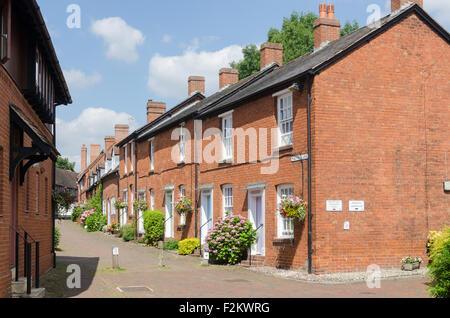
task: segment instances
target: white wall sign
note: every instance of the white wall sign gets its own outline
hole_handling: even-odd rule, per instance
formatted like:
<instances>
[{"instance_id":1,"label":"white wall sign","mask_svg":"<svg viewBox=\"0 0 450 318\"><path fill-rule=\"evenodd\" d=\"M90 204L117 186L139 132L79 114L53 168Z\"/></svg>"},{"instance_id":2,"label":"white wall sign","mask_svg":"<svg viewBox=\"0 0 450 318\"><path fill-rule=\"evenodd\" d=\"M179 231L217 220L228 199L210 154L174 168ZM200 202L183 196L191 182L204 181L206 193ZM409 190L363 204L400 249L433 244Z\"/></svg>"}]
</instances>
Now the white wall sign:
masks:
<instances>
[{"instance_id":1,"label":"white wall sign","mask_svg":"<svg viewBox=\"0 0 450 318\"><path fill-rule=\"evenodd\" d=\"M113 250L113 255L115 256L119 255L119 248L118 247L114 247Z\"/></svg>"},{"instance_id":2,"label":"white wall sign","mask_svg":"<svg viewBox=\"0 0 450 318\"><path fill-rule=\"evenodd\" d=\"M203 254L203 258L206 260L209 260L209 252L204 252Z\"/></svg>"},{"instance_id":3,"label":"white wall sign","mask_svg":"<svg viewBox=\"0 0 450 318\"><path fill-rule=\"evenodd\" d=\"M349 211L354 212L363 212L365 208L365 206L364 201L360 201L350 200L349 203Z\"/></svg>"},{"instance_id":4,"label":"white wall sign","mask_svg":"<svg viewBox=\"0 0 450 318\"><path fill-rule=\"evenodd\" d=\"M445 181L444 184L444 191L450 191L450 181Z\"/></svg>"},{"instance_id":5,"label":"white wall sign","mask_svg":"<svg viewBox=\"0 0 450 318\"><path fill-rule=\"evenodd\" d=\"M333 212L342 211L342 200L327 200L326 203L326 210L330 212Z\"/></svg>"},{"instance_id":6,"label":"white wall sign","mask_svg":"<svg viewBox=\"0 0 450 318\"><path fill-rule=\"evenodd\" d=\"M344 224L344 230L349 230L350 229L350 225L349 221L345 221Z\"/></svg>"}]
</instances>

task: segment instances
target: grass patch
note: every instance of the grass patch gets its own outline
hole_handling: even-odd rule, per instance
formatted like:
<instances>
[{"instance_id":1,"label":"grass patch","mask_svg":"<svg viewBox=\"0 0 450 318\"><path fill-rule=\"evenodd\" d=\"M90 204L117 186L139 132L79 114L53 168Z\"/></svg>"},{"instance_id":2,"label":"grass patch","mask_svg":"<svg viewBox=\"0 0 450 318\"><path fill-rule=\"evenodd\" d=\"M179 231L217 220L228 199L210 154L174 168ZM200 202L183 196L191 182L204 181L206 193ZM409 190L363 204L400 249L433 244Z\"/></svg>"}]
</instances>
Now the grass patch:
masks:
<instances>
[{"instance_id":1,"label":"grass patch","mask_svg":"<svg viewBox=\"0 0 450 318\"><path fill-rule=\"evenodd\" d=\"M55 267L57 268L52 269L41 278L40 283L40 287L46 287L46 297L53 298L64 298L66 295L66 283L67 275L66 270L67 266L60 264Z\"/></svg>"}]
</instances>

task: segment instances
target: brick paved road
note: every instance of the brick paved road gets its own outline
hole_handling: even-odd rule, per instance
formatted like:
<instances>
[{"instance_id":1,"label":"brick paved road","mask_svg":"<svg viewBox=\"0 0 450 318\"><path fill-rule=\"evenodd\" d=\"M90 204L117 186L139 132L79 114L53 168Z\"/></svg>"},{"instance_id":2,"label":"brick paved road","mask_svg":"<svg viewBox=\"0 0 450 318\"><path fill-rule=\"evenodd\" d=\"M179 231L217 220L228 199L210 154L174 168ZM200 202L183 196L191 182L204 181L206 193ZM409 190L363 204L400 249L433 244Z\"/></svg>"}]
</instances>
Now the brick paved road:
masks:
<instances>
[{"instance_id":1,"label":"brick paved road","mask_svg":"<svg viewBox=\"0 0 450 318\"><path fill-rule=\"evenodd\" d=\"M87 233L78 225L65 220L56 224L61 230L61 252L57 252L57 269L51 271L42 281L42 286L48 288L49 297L162 297L166 298L177 297L185 298L214 297L278 298L329 297L429 297L425 284L426 280L422 278L383 281L380 289L368 289L365 283L341 284L334 285L306 283L255 273L238 266L201 266L199 258L179 256L165 252L165 263L168 267L163 269L159 267L159 250L124 242L119 239L99 233ZM67 275L66 270L68 264L77 264L81 267L82 280L81 289L69 289L65 287ZM112 260L111 252L113 245L120 248L120 266L126 270L118 272L111 272ZM152 292L120 292L116 287L145 286L151 288Z\"/></svg>"}]
</instances>

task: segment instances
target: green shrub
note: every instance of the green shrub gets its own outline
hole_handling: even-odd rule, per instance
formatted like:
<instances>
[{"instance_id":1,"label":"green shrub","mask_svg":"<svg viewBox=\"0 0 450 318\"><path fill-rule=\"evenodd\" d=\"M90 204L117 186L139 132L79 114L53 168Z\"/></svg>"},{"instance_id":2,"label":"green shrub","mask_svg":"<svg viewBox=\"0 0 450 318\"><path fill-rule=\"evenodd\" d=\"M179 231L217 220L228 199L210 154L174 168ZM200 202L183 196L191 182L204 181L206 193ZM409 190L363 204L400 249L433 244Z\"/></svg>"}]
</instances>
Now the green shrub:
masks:
<instances>
[{"instance_id":1,"label":"green shrub","mask_svg":"<svg viewBox=\"0 0 450 318\"><path fill-rule=\"evenodd\" d=\"M219 263L235 264L242 260L245 253L256 240L256 232L253 228L252 223L242 216L238 215L232 215L218 220L208 234L206 238L211 259Z\"/></svg>"},{"instance_id":2,"label":"green shrub","mask_svg":"<svg viewBox=\"0 0 450 318\"><path fill-rule=\"evenodd\" d=\"M130 241L134 240L135 234L135 228L134 224L129 223L124 226L122 230L122 239L127 242Z\"/></svg>"},{"instance_id":3,"label":"green shrub","mask_svg":"<svg viewBox=\"0 0 450 318\"><path fill-rule=\"evenodd\" d=\"M59 228L55 227L54 240L54 247L57 248L58 248L60 241L60 233Z\"/></svg>"},{"instance_id":4,"label":"green shrub","mask_svg":"<svg viewBox=\"0 0 450 318\"><path fill-rule=\"evenodd\" d=\"M140 237L137 242L141 244L147 243L146 242L146 238L144 237Z\"/></svg>"},{"instance_id":5,"label":"green shrub","mask_svg":"<svg viewBox=\"0 0 450 318\"><path fill-rule=\"evenodd\" d=\"M429 238L430 262L428 265L432 278L432 282L429 290L432 296L439 298L450 298L450 227L445 227L441 232L431 232Z\"/></svg>"},{"instance_id":6,"label":"green shrub","mask_svg":"<svg viewBox=\"0 0 450 318\"><path fill-rule=\"evenodd\" d=\"M88 217L87 218L84 223L87 227L87 231L90 232L96 232L101 231L103 227L107 224L107 218L103 215L98 213L94 213Z\"/></svg>"},{"instance_id":7,"label":"green shrub","mask_svg":"<svg viewBox=\"0 0 450 318\"><path fill-rule=\"evenodd\" d=\"M178 248L178 244L179 240L175 239L171 239L164 243L163 249L166 250L177 250Z\"/></svg>"},{"instance_id":8,"label":"green shrub","mask_svg":"<svg viewBox=\"0 0 450 318\"><path fill-rule=\"evenodd\" d=\"M94 196L89 199L87 203L87 209L94 209L96 213L103 214L102 195L102 184L100 184L98 188L95 192Z\"/></svg>"},{"instance_id":9,"label":"green shrub","mask_svg":"<svg viewBox=\"0 0 450 318\"><path fill-rule=\"evenodd\" d=\"M80 208L81 207L75 207L73 210L73 211L71 215L71 220L72 222L76 222L79 217L80 217L82 212Z\"/></svg>"},{"instance_id":10,"label":"green shrub","mask_svg":"<svg viewBox=\"0 0 450 318\"><path fill-rule=\"evenodd\" d=\"M158 241L162 240L164 233L164 225L165 217L162 211L157 210L149 211L145 212L143 218L144 218L144 222L145 236L148 241L148 244L155 246Z\"/></svg>"},{"instance_id":11,"label":"green shrub","mask_svg":"<svg viewBox=\"0 0 450 318\"><path fill-rule=\"evenodd\" d=\"M195 249L200 248L200 240L196 238L191 238L193 239L186 239L178 243L178 254L181 255L189 255L193 253Z\"/></svg>"}]
</instances>

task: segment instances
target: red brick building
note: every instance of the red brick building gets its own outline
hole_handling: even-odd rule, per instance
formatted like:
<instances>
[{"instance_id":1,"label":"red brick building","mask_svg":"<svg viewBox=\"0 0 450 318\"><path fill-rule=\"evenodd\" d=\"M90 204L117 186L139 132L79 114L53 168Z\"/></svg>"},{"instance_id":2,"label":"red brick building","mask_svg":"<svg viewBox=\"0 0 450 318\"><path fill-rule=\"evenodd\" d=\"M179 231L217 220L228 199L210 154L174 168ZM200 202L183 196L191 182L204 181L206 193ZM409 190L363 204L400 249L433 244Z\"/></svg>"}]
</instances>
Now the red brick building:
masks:
<instances>
[{"instance_id":1,"label":"red brick building","mask_svg":"<svg viewBox=\"0 0 450 318\"><path fill-rule=\"evenodd\" d=\"M129 203L127 222L138 221L131 210L133 198L145 198L151 208L159 209L166 213L166 238L204 237L213 222L226 213L240 214L249 218L258 230L258 240L251 250L259 264L289 268L305 268L314 273L340 272L365 270L370 263L385 268L398 267L401 258L408 255L426 258L427 233L450 223L450 193L442 186L448 181L450 140L448 125L450 121L449 50L449 34L422 9L422 2L392 1L393 13L340 39L340 22L335 18L334 6L321 4L318 19L314 25L315 51L282 66L282 45L267 42L261 46L261 71L238 82L236 71L220 70L221 90L207 98L189 99L155 119L117 144L120 149L120 190ZM291 194L302 197L309 203L307 218L302 222L295 222L281 216L277 209L280 199ZM174 202L179 195L189 196L194 203L194 211L183 220L174 211ZM189 79L190 93L203 87L202 78L196 76ZM155 103L155 108L162 111L162 103ZM148 113L159 114L157 110Z\"/></svg>"},{"instance_id":2,"label":"red brick building","mask_svg":"<svg viewBox=\"0 0 450 318\"><path fill-rule=\"evenodd\" d=\"M0 34L0 103L2 122L0 129L0 205L0 297L7 297L11 295L11 282L12 278L33 277L32 286L37 285L39 276L49 270L55 263L55 251L53 242L55 209L52 199L52 191L55 185L55 160L59 154L55 147L55 118L56 106L72 102L65 80L42 16L35 0L0 0L0 22L2 34ZM25 242L30 243L26 261L24 255ZM25 263L30 265L30 271L27 276ZM32 290L35 295L42 295L42 291Z\"/></svg>"}]
</instances>

